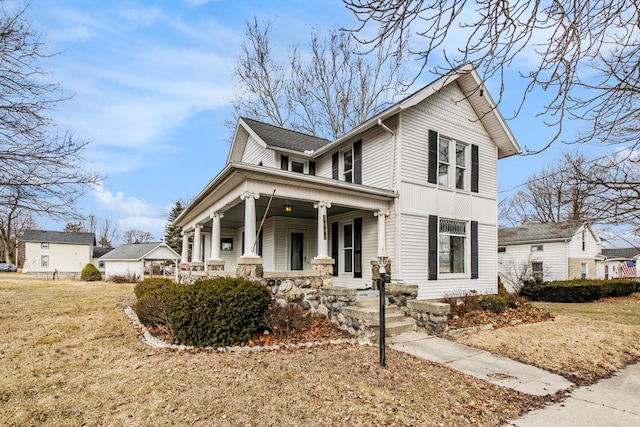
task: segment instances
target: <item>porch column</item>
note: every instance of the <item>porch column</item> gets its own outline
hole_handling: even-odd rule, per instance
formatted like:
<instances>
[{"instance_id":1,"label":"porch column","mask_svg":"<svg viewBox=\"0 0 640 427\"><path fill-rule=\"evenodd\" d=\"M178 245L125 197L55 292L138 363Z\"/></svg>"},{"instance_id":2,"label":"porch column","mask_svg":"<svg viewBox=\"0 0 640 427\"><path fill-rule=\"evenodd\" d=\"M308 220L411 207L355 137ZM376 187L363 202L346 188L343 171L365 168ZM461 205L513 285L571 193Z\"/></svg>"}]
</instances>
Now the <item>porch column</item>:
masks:
<instances>
[{"instance_id":1,"label":"porch column","mask_svg":"<svg viewBox=\"0 0 640 427\"><path fill-rule=\"evenodd\" d=\"M195 227L193 243L192 250L192 262L201 262L201 231L202 225L196 225Z\"/></svg>"},{"instance_id":2,"label":"porch column","mask_svg":"<svg viewBox=\"0 0 640 427\"><path fill-rule=\"evenodd\" d=\"M256 213L255 202L260 196L260 194L246 191L239 197L245 202L244 223L244 243L245 251L242 256L244 258L259 258L255 251L254 245L256 237Z\"/></svg>"},{"instance_id":3,"label":"porch column","mask_svg":"<svg viewBox=\"0 0 640 427\"><path fill-rule=\"evenodd\" d=\"M328 252L328 232L327 209L331 207L331 202L319 201L314 204L314 208L318 210L317 233L317 254L315 259L329 259Z\"/></svg>"},{"instance_id":4,"label":"porch column","mask_svg":"<svg viewBox=\"0 0 640 427\"><path fill-rule=\"evenodd\" d=\"M224 216L223 213L216 212L209 215L212 219L211 247L211 253L210 260L220 260L220 241L221 235L220 230L221 224L221 220Z\"/></svg>"},{"instance_id":5,"label":"porch column","mask_svg":"<svg viewBox=\"0 0 640 427\"><path fill-rule=\"evenodd\" d=\"M387 256L386 249L386 217L388 217L390 213L389 210L384 210L382 209L377 212L374 212L374 216L377 216L378 220L378 231L377 256Z\"/></svg>"},{"instance_id":6,"label":"porch column","mask_svg":"<svg viewBox=\"0 0 640 427\"><path fill-rule=\"evenodd\" d=\"M181 232L182 238L182 244L181 259L180 264L184 264L188 263L188 254L189 236L189 232L183 229Z\"/></svg>"}]
</instances>

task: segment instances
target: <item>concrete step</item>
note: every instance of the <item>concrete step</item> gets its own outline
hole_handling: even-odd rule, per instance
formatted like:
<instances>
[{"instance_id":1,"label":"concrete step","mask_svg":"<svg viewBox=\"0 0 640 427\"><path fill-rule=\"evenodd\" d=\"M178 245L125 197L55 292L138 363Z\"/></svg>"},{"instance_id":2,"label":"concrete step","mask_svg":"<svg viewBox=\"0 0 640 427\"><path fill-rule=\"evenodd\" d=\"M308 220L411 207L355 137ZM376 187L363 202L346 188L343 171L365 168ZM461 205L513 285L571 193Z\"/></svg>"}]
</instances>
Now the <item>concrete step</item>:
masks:
<instances>
[{"instance_id":1,"label":"concrete step","mask_svg":"<svg viewBox=\"0 0 640 427\"><path fill-rule=\"evenodd\" d=\"M392 336L397 335L404 332L415 332L417 328L415 319L408 317L404 317L404 319L397 321L389 322L385 322L385 336Z\"/></svg>"}]
</instances>

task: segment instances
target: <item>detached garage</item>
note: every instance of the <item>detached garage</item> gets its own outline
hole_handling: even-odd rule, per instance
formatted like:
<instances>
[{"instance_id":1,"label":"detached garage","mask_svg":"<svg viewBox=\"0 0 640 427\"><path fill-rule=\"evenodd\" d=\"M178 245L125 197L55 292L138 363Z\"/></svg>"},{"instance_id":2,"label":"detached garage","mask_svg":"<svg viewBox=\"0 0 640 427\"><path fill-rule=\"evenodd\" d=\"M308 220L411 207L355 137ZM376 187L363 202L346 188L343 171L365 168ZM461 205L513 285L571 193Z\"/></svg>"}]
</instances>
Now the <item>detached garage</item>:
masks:
<instances>
[{"instance_id":1,"label":"detached garage","mask_svg":"<svg viewBox=\"0 0 640 427\"><path fill-rule=\"evenodd\" d=\"M145 267L149 266L149 271L153 273L153 264L165 261L172 261L174 264L174 271L178 271L177 267L180 260L180 256L166 244L162 242L151 242L153 243L127 244L115 248L108 253L100 257L100 261L104 261L104 276L105 280L109 280L113 276L134 276L142 280L144 277Z\"/></svg>"}]
</instances>

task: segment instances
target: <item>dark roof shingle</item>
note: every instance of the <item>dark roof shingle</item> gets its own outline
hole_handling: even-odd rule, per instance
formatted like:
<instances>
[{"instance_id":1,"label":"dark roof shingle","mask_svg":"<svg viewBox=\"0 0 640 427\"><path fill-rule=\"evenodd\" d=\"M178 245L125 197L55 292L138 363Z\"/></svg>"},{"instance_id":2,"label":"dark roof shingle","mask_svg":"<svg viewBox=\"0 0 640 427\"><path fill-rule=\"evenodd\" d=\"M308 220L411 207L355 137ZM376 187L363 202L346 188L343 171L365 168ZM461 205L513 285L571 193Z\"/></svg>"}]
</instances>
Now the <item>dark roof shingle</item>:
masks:
<instances>
[{"instance_id":1,"label":"dark roof shingle","mask_svg":"<svg viewBox=\"0 0 640 427\"><path fill-rule=\"evenodd\" d=\"M21 240L25 242L38 242L59 243L80 244L95 245L95 234L87 232L67 232L38 230L30 229L24 231Z\"/></svg>"},{"instance_id":2,"label":"dark roof shingle","mask_svg":"<svg viewBox=\"0 0 640 427\"><path fill-rule=\"evenodd\" d=\"M582 222L564 222L562 223L528 223L518 227L502 228L498 229L498 244L501 245L522 242L558 241L572 238L584 223Z\"/></svg>"},{"instance_id":3,"label":"dark roof shingle","mask_svg":"<svg viewBox=\"0 0 640 427\"><path fill-rule=\"evenodd\" d=\"M329 140L309 135L299 132L279 127L254 120L248 118L242 117L242 119L268 146L286 149L301 152L308 150L316 150L331 142Z\"/></svg>"}]
</instances>

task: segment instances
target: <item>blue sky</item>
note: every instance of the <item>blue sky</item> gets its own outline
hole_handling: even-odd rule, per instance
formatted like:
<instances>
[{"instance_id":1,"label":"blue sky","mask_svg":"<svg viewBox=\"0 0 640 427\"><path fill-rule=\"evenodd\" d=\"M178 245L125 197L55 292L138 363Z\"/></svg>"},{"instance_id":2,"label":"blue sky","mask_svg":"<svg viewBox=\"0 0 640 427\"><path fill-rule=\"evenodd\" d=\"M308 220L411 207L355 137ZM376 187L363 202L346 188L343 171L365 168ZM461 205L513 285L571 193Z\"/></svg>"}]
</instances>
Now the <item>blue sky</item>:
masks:
<instances>
[{"instance_id":1,"label":"blue sky","mask_svg":"<svg viewBox=\"0 0 640 427\"><path fill-rule=\"evenodd\" d=\"M91 142L86 153L88 167L108 176L101 188L83 197L78 204L84 215L94 214L100 222L106 218L117 223L119 234L131 229L147 230L158 240L162 238L168 212L175 200L193 198L222 168L227 158L229 131L223 122L231 117L230 101L238 89L232 75L245 29L245 21L254 18L273 21L273 46L284 56L295 43L306 46L310 28L354 27L355 19L339 0L244 1L240 0L174 0L170 1L114 0L106 2L71 0L33 0L26 15L42 34L42 40L51 52L61 52L43 66L52 70L51 79L60 83L73 98L59 105L53 116L61 131L73 131L75 138ZM504 191L522 183L545 164L558 158L561 150L574 151L576 147L557 144L542 155L505 159L499 165L499 188ZM510 126L521 146L534 149L545 144L552 132L533 116L540 106L531 104ZM500 109L508 118L522 88L514 80ZM66 223L41 220L44 228L61 230ZM416 84L416 88L434 78L426 73ZM500 82L488 82L490 92Z\"/></svg>"}]
</instances>

